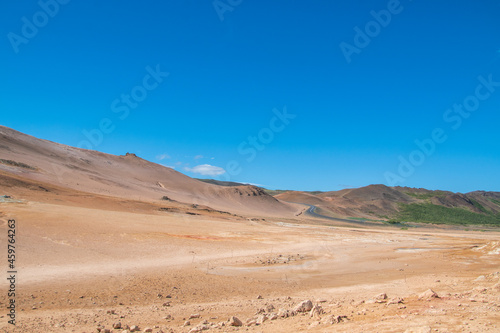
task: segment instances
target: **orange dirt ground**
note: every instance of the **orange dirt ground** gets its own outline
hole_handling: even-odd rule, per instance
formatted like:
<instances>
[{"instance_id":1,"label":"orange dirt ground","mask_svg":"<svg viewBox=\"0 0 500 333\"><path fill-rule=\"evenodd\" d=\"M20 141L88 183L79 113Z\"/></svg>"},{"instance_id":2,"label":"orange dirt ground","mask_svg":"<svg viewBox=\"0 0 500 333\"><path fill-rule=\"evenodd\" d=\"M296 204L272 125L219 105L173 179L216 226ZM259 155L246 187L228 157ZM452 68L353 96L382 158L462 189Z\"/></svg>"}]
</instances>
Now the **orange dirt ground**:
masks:
<instances>
[{"instance_id":1,"label":"orange dirt ground","mask_svg":"<svg viewBox=\"0 0 500 333\"><path fill-rule=\"evenodd\" d=\"M112 332L126 332L126 326L137 325L141 331L151 328L153 332L239 331L264 332L500 332L499 233L419 228L407 231L389 227L366 229L331 225L332 222L303 218L248 218L205 211L200 216L159 210L160 202L128 200L54 188L47 192L12 187L13 198L22 202L0 202L0 238L3 245L7 243L7 219L15 218L17 222L17 327L7 325L7 284L3 282L0 301L3 310L0 329L5 332L96 332L107 328ZM281 310L291 310L302 300L310 300L323 309L311 316L309 312L271 319ZM418 295L428 289L435 291L440 297L419 301ZM243 327L228 326L231 315L243 321ZM385 292L389 298L379 300L374 297ZM112 329L118 321L123 328ZM339 316L339 323L332 323Z\"/></svg>"}]
</instances>

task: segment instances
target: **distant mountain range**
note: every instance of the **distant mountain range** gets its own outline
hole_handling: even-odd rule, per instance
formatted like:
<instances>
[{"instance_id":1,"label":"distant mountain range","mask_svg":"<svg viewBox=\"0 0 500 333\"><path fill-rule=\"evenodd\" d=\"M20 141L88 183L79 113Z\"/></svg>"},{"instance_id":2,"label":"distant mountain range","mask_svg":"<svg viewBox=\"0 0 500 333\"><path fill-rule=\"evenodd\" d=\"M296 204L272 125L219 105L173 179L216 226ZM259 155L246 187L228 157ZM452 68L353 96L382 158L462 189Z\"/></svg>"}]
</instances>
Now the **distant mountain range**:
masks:
<instances>
[{"instance_id":1,"label":"distant mountain range","mask_svg":"<svg viewBox=\"0 0 500 333\"><path fill-rule=\"evenodd\" d=\"M326 192L314 191L315 192L299 191L267 190L271 195L283 201L312 205L317 207L316 211L328 216L341 218L350 217L379 220L384 220L392 222L414 222L460 224L487 224L500 225L500 192L475 191L464 194L437 190L429 190L421 188L399 187L390 187L383 185L370 185L365 187ZM239 183L202 180L225 186L233 186Z\"/></svg>"},{"instance_id":2,"label":"distant mountain range","mask_svg":"<svg viewBox=\"0 0 500 333\"><path fill-rule=\"evenodd\" d=\"M65 191L76 191L98 195L153 202L166 201L187 204L197 207L201 205L223 211L260 216L294 217L304 213L304 207L296 203L316 206L315 213L331 217L382 220L390 222L414 222L500 225L500 192L475 191L463 194L446 191L433 191L420 188L390 187L383 185L371 185L359 188L327 192L268 190L251 185L207 179L194 179L169 168L147 161L129 153L119 156L67 146L30 136L0 125L0 195L21 194L28 197L35 193L50 193L56 195Z\"/></svg>"}]
</instances>

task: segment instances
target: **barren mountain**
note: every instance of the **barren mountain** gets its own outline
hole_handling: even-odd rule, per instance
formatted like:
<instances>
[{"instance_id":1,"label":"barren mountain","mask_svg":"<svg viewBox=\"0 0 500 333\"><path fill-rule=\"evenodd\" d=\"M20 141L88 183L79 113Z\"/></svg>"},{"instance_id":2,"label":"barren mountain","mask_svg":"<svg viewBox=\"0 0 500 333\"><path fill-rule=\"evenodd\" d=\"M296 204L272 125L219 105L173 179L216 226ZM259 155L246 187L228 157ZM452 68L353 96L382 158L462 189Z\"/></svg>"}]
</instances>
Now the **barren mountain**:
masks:
<instances>
[{"instance_id":1,"label":"barren mountain","mask_svg":"<svg viewBox=\"0 0 500 333\"><path fill-rule=\"evenodd\" d=\"M434 191L420 188L398 187L388 187L384 185L370 185L365 187L313 194L314 193L289 191L274 196L285 201L314 205L333 216L354 217L377 219L400 219L404 217L411 220L414 215L420 215L420 210L440 214L458 214L473 220L477 218L482 224L485 220L489 223L499 220L500 206L500 192L494 192L476 191L464 194L438 190ZM415 221L426 221L424 217L420 220L415 216Z\"/></svg>"},{"instance_id":2,"label":"barren mountain","mask_svg":"<svg viewBox=\"0 0 500 333\"><path fill-rule=\"evenodd\" d=\"M148 161L130 153L120 156L76 148L36 138L0 125L0 173L6 176L14 175L19 179L24 179L89 193L138 200L158 201L164 197L177 202L207 206L215 209L237 213L262 216L292 216L298 209L293 205L279 201L255 186L222 187L196 180L174 170Z\"/></svg>"}]
</instances>

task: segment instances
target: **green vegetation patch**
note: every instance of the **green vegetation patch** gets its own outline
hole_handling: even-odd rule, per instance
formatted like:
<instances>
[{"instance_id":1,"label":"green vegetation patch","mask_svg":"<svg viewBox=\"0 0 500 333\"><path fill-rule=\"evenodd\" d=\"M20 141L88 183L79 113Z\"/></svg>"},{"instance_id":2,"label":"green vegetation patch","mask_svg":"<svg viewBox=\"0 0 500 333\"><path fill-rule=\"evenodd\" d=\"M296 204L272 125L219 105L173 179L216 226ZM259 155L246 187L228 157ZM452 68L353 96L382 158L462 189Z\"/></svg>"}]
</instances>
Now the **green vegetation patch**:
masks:
<instances>
[{"instance_id":1,"label":"green vegetation patch","mask_svg":"<svg viewBox=\"0 0 500 333\"><path fill-rule=\"evenodd\" d=\"M489 200L497 205L499 205L500 207L500 200L496 200L496 199L489 198Z\"/></svg>"},{"instance_id":2,"label":"green vegetation patch","mask_svg":"<svg viewBox=\"0 0 500 333\"><path fill-rule=\"evenodd\" d=\"M489 211L477 201L471 198L469 199L473 204L474 206L482 212L487 214L491 212Z\"/></svg>"},{"instance_id":3,"label":"green vegetation patch","mask_svg":"<svg viewBox=\"0 0 500 333\"><path fill-rule=\"evenodd\" d=\"M462 208L450 208L427 203L416 203L412 204L400 204L400 211L395 218L400 221L446 224L459 224L463 225L472 224L479 224L500 225L500 214L481 214L472 212Z\"/></svg>"},{"instance_id":4,"label":"green vegetation patch","mask_svg":"<svg viewBox=\"0 0 500 333\"><path fill-rule=\"evenodd\" d=\"M387 222L383 220L372 219L368 218L354 217L347 217L348 219L362 222Z\"/></svg>"}]
</instances>

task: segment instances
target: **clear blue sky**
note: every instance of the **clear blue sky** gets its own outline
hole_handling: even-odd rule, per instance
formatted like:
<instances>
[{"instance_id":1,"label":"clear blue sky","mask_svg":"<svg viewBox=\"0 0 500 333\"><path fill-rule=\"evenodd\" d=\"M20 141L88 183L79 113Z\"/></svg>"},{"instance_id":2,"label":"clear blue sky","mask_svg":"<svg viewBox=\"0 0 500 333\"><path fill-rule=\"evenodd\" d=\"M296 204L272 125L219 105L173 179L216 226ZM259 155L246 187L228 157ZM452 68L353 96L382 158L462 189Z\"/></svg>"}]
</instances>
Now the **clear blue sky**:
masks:
<instances>
[{"instance_id":1,"label":"clear blue sky","mask_svg":"<svg viewBox=\"0 0 500 333\"><path fill-rule=\"evenodd\" d=\"M0 124L45 139L114 154L134 153L148 160L163 164L194 177L206 177L259 184L271 188L306 190L332 190L378 183L465 192L479 189L500 191L500 4L497 0L473 1L327 1L255 1L243 0L199 1L187 0L127 2L123 1L4 1L0 13ZM285 109L289 116L283 121L276 117ZM415 139L427 143L426 148L418 148ZM434 138L431 132L440 128L441 132ZM467 102L467 109L453 107Z\"/></svg>"}]
</instances>

